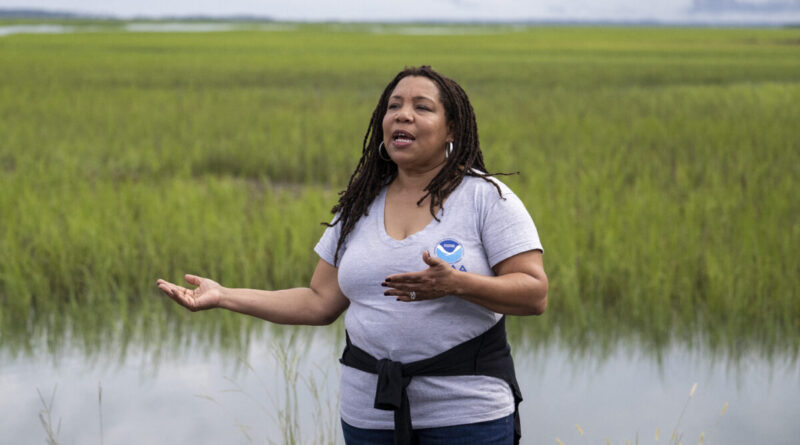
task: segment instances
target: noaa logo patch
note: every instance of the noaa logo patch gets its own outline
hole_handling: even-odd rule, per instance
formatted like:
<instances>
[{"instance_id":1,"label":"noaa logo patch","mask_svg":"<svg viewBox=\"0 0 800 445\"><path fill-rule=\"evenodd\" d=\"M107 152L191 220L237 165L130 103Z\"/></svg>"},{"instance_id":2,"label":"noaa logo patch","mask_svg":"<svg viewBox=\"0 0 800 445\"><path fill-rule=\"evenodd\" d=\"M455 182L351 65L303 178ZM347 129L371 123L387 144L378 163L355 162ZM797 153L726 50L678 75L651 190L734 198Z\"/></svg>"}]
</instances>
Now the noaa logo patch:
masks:
<instances>
[{"instance_id":1,"label":"noaa logo patch","mask_svg":"<svg viewBox=\"0 0 800 445\"><path fill-rule=\"evenodd\" d=\"M435 251L435 255L439 258L451 264L460 261L463 255L463 248L461 244L452 239L446 239L437 244Z\"/></svg>"}]
</instances>

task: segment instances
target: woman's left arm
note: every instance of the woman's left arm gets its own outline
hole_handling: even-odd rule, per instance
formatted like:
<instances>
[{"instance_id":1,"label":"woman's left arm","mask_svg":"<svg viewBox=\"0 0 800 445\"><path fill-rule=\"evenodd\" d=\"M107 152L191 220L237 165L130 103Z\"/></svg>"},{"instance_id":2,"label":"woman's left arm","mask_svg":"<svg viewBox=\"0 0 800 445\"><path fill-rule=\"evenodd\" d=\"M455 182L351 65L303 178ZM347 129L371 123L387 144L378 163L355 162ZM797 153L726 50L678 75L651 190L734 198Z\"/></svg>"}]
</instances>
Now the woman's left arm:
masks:
<instances>
[{"instance_id":1,"label":"woman's left arm","mask_svg":"<svg viewBox=\"0 0 800 445\"><path fill-rule=\"evenodd\" d=\"M427 251L423 253L423 259L429 267L423 271L391 275L386 278L382 285L389 288L384 294L396 296L398 301L413 302L453 295L482 306L495 312L510 315L540 315L546 310L548 282L542 263L542 251L532 250L517 254L502 261L494 266L495 276L488 276L456 270L443 260L431 256ZM415 298L410 298L413 291Z\"/></svg>"}]
</instances>

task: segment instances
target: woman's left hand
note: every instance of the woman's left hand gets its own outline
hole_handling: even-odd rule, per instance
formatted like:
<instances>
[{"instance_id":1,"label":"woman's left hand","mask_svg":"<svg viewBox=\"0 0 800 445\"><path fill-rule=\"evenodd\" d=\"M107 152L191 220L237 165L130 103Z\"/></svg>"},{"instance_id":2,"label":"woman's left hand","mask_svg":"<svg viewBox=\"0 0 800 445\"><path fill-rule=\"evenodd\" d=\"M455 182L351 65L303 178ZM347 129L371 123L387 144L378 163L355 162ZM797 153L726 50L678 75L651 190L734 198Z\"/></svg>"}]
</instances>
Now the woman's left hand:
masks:
<instances>
[{"instance_id":1,"label":"woman's left hand","mask_svg":"<svg viewBox=\"0 0 800 445\"><path fill-rule=\"evenodd\" d=\"M456 294L455 277L459 272L454 269L445 261L439 258L432 257L426 250L422 255L423 261L430 267L421 271L389 275L381 285L390 288L383 293L388 296L397 296L398 301L408 302L440 298L446 295Z\"/></svg>"}]
</instances>

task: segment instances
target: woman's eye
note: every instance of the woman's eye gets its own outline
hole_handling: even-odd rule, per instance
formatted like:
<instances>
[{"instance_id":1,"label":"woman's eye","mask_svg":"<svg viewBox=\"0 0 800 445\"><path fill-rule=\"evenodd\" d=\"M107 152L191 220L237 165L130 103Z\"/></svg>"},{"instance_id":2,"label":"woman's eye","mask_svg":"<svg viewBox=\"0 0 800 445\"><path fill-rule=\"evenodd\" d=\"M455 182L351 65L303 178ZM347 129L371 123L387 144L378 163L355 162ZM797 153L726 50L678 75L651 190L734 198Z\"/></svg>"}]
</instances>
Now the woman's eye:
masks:
<instances>
[{"instance_id":1,"label":"woman's eye","mask_svg":"<svg viewBox=\"0 0 800 445\"><path fill-rule=\"evenodd\" d=\"M388 109L395 109L399 107L399 105L397 104L389 104L388 107Z\"/></svg>"},{"instance_id":2,"label":"woman's eye","mask_svg":"<svg viewBox=\"0 0 800 445\"><path fill-rule=\"evenodd\" d=\"M429 107L420 105L421 106L417 106L417 109L428 111L430 111Z\"/></svg>"}]
</instances>

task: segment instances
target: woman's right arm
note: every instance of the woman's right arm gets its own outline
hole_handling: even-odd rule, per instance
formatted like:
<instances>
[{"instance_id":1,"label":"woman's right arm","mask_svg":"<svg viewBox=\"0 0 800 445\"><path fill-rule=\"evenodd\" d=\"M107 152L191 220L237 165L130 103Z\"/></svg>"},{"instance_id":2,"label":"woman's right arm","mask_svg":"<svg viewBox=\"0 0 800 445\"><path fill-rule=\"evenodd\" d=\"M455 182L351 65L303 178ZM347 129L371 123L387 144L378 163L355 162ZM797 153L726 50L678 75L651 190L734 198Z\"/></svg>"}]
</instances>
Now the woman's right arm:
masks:
<instances>
[{"instance_id":1,"label":"woman's right arm","mask_svg":"<svg viewBox=\"0 0 800 445\"><path fill-rule=\"evenodd\" d=\"M348 308L349 302L340 289L338 283L338 269L321 259L317 264L309 287L273 291L225 288L212 280L192 275L185 276L187 282L198 287L192 290L161 280L157 282L160 289L178 303L190 310L195 311L216 308L222 308L263 319L278 324L307 325L323 325L332 323Z\"/></svg>"}]
</instances>

